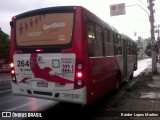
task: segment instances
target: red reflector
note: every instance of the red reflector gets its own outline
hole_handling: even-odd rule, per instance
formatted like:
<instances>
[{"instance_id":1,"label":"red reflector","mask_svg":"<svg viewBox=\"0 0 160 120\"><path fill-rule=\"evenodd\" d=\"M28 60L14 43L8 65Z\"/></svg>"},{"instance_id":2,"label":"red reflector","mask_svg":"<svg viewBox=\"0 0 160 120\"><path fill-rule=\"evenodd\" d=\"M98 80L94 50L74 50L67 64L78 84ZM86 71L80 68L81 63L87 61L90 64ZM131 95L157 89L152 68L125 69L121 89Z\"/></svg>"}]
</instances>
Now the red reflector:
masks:
<instances>
[{"instance_id":1,"label":"red reflector","mask_svg":"<svg viewBox=\"0 0 160 120\"><path fill-rule=\"evenodd\" d=\"M91 91L91 95L94 95L93 91L92 93Z\"/></svg>"}]
</instances>

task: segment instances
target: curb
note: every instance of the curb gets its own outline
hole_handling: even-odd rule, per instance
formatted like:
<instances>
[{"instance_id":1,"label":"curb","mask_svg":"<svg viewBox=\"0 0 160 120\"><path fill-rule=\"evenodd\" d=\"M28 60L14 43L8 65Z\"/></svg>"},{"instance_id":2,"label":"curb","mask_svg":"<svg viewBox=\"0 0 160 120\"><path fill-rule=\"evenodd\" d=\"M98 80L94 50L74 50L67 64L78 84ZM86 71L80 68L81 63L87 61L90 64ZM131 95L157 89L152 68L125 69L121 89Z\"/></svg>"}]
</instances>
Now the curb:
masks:
<instances>
[{"instance_id":1,"label":"curb","mask_svg":"<svg viewBox=\"0 0 160 120\"><path fill-rule=\"evenodd\" d=\"M9 90L0 91L0 94L5 94L3 93L11 92L13 90L11 89L7 89Z\"/></svg>"},{"instance_id":2,"label":"curb","mask_svg":"<svg viewBox=\"0 0 160 120\"><path fill-rule=\"evenodd\" d=\"M141 77L148 74L149 72L150 74L150 68L147 68L137 76L132 80L127 83L127 86L131 87L139 80L140 80Z\"/></svg>"}]
</instances>

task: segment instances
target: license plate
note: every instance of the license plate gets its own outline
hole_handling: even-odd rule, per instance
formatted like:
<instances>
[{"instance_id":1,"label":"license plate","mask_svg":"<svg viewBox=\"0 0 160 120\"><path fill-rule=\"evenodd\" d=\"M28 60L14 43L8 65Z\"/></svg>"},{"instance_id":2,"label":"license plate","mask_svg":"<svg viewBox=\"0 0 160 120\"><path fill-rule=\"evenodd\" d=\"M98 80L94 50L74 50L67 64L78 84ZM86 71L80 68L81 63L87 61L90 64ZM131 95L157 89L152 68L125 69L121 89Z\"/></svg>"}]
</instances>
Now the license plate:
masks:
<instances>
[{"instance_id":1,"label":"license plate","mask_svg":"<svg viewBox=\"0 0 160 120\"><path fill-rule=\"evenodd\" d=\"M48 87L48 83L42 82L37 82L37 87L43 87L47 88Z\"/></svg>"}]
</instances>

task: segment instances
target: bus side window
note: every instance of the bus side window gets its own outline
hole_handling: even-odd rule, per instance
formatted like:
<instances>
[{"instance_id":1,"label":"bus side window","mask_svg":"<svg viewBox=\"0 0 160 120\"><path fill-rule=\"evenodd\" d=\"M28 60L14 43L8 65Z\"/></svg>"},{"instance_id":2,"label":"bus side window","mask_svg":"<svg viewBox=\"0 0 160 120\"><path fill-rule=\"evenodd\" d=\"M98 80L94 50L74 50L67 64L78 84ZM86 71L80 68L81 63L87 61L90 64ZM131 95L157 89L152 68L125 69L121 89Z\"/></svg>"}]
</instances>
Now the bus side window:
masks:
<instances>
[{"instance_id":1,"label":"bus side window","mask_svg":"<svg viewBox=\"0 0 160 120\"><path fill-rule=\"evenodd\" d=\"M89 53L88 53L90 57L96 56L95 55L94 50L96 46L95 37L94 25L95 24L91 22L87 22L87 33L88 41Z\"/></svg>"},{"instance_id":2,"label":"bus side window","mask_svg":"<svg viewBox=\"0 0 160 120\"><path fill-rule=\"evenodd\" d=\"M114 39L113 32L111 31L109 31L109 42L112 43L113 43L113 37Z\"/></svg>"},{"instance_id":3,"label":"bus side window","mask_svg":"<svg viewBox=\"0 0 160 120\"><path fill-rule=\"evenodd\" d=\"M120 35L119 35L115 33L115 40L114 38L115 42L115 55L121 55L122 54L122 50L121 39Z\"/></svg>"},{"instance_id":4,"label":"bus side window","mask_svg":"<svg viewBox=\"0 0 160 120\"><path fill-rule=\"evenodd\" d=\"M95 40L95 33L94 28L94 24L90 22L87 23L87 24L88 38L90 40Z\"/></svg>"},{"instance_id":5,"label":"bus side window","mask_svg":"<svg viewBox=\"0 0 160 120\"><path fill-rule=\"evenodd\" d=\"M90 22L87 23L88 40L89 52L89 56L92 57L103 56L103 40L102 27L100 25Z\"/></svg>"},{"instance_id":6,"label":"bus side window","mask_svg":"<svg viewBox=\"0 0 160 120\"><path fill-rule=\"evenodd\" d=\"M127 48L127 55L130 55L130 49L131 49L130 45L130 41L128 39Z\"/></svg>"},{"instance_id":7,"label":"bus side window","mask_svg":"<svg viewBox=\"0 0 160 120\"><path fill-rule=\"evenodd\" d=\"M102 27L100 25L96 24L95 26L96 36L96 51L95 49L96 56L103 56L103 38Z\"/></svg>"},{"instance_id":8,"label":"bus side window","mask_svg":"<svg viewBox=\"0 0 160 120\"><path fill-rule=\"evenodd\" d=\"M119 50L119 55L122 55L122 40L120 35L118 35L118 43L119 47L118 52Z\"/></svg>"},{"instance_id":9,"label":"bus side window","mask_svg":"<svg viewBox=\"0 0 160 120\"><path fill-rule=\"evenodd\" d=\"M114 35L114 43L115 49L114 47L115 53L115 55L118 55L118 36L115 32Z\"/></svg>"},{"instance_id":10,"label":"bus side window","mask_svg":"<svg viewBox=\"0 0 160 120\"><path fill-rule=\"evenodd\" d=\"M104 34L105 46L105 56L113 56L114 55L114 51L113 38L113 32L105 28L104 30Z\"/></svg>"},{"instance_id":11,"label":"bus side window","mask_svg":"<svg viewBox=\"0 0 160 120\"><path fill-rule=\"evenodd\" d=\"M109 42L109 33L107 29L105 27L104 30L104 40L105 42Z\"/></svg>"}]
</instances>

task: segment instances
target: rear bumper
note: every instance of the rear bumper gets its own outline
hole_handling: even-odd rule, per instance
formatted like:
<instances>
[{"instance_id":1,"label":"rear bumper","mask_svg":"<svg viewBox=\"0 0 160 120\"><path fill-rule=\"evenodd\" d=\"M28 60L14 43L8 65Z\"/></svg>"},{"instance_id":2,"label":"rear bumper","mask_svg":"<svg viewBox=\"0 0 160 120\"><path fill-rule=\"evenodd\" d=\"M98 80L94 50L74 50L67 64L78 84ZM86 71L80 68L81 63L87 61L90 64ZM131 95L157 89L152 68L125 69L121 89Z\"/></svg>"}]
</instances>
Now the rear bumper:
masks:
<instances>
[{"instance_id":1,"label":"rear bumper","mask_svg":"<svg viewBox=\"0 0 160 120\"><path fill-rule=\"evenodd\" d=\"M70 90L57 90L59 91L51 90L39 90L32 88L26 87L19 85L16 84L12 82L11 85L12 83L12 91L14 95L19 95L33 97L45 99L60 101L65 102L75 103L79 104L83 104L83 105L87 104L87 92L86 87L80 89Z\"/></svg>"}]
</instances>

